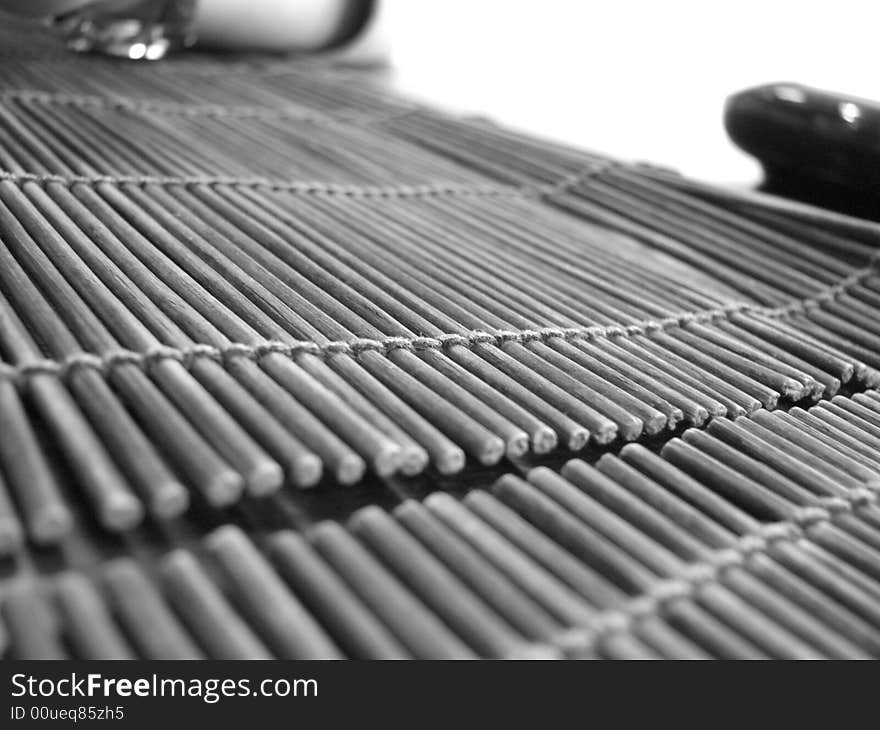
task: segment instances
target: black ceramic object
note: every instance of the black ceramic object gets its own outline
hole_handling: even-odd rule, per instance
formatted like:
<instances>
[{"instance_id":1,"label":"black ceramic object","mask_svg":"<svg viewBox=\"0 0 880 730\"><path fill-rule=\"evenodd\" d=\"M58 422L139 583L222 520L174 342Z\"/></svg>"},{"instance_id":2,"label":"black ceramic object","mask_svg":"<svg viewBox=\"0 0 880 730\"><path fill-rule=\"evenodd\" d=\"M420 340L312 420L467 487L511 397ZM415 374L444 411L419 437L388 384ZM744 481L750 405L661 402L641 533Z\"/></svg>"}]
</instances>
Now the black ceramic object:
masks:
<instances>
[{"instance_id":1,"label":"black ceramic object","mask_svg":"<svg viewBox=\"0 0 880 730\"><path fill-rule=\"evenodd\" d=\"M880 103L832 93L790 83L779 83L747 89L728 98L725 111L725 127L734 143L760 160L766 172L763 190L870 218L880 217Z\"/></svg>"}]
</instances>

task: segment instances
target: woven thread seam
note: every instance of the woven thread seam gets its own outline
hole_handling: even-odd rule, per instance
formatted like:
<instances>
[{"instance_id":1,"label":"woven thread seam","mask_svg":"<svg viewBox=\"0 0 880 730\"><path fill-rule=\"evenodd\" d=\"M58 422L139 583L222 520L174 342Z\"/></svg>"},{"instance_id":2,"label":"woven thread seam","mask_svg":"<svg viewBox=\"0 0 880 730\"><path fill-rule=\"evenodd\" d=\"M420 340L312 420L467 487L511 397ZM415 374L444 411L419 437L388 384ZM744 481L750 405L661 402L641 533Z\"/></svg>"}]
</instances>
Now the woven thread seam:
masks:
<instances>
[{"instance_id":1,"label":"woven thread seam","mask_svg":"<svg viewBox=\"0 0 880 730\"><path fill-rule=\"evenodd\" d=\"M631 633L638 622L644 619L661 616L668 603L682 599L693 599L703 584L719 584L723 574L728 568L745 566L754 555L767 555L769 549L777 542L792 542L809 537L809 529L819 524L832 522L835 515L880 503L877 491L867 487L849 489L847 496L819 498L815 505L798 508L791 519L762 525L758 531L741 536L734 545L716 552L706 560L688 565L680 576L656 582L648 591L630 600L622 607L600 612L587 626L566 630L551 642L559 649L588 653L596 650L604 639L616 633Z\"/></svg>"},{"instance_id":2,"label":"woven thread seam","mask_svg":"<svg viewBox=\"0 0 880 730\"><path fill-rule=\"evenodd\" d=\"M694 324L706 324L727 319L736 314L755 314L773 317L789 316L797 308L804 311L828 300L828 295L823 295L781 308L771 309L756 307L747 303L736 303L722 308L682 314L658 320L654 319L627 325L600 325L573 328L547 327L537 329L485 331L475 330L465 334L443 334L436 337L404 337L364 338L320 344L313 341L285 341L268 340L257 344L235 343L219 346L198 343L186 348L158 345L141 352L120 348L101 354L84 352L76 353L59 360L47 358L20 364L0 363L0 380L12 381L21 387L29 378L39 375L53 375L64 379L76 368L88 368L106 374L119 365L135 365L145 370L162 360L174 360L189 368L198 358L208 358L222 363L236 357L258 360L268 354L280 354L290 357L305 354L326 358L339 354L355 357L368 350L386 355L398 348L412 351L444 349L455 345L473 349L479 345L500 346L510 342L524 343L556 339L573 340L587 340L644 335ZM875 271L873 267L846 278L849 286ZM839 285L832 288L838 295L846 290L846 286Z\"/></svg>"},{"instance_id":3,"label":"woven thread seam","mask_svg":"<svg viewBox=\"0 0 880 730\"><path fill-rule=\"evenodd\" d=\"M438 350L457 345L472 349L479 345L502 345L509 342L525 343L560 338L570 340L604 338L648 333L694 322L709 322L736 312L747 312L750 305L740 304L727 309L687 314L625 327L615 325L574 328L548 327L536 330L502 330L494 332L476 330L465 334L444 334L437 337L388 337L376 339L361 338L322 344L312 341L287 342L270 340L257 344L233 343L221 347L204 344L183 348L159 345L142 352L121 348L100 355L86 352L73 354L61 360L42 359L18 365L0 363L0 378L20 382L36 375L55 375L63 378L76 368L89 368L105 374L119 365L134 365L146 369L161 360L171 359L190 367L197 358L208 358L220 362L237 357L257 360L268 354L280 354L290 357L307 354L325 358L340 354L356 357L365 351L374 351L386 355L395 349L418 350Z\"/></svg>"},{"instance_id":4,"label":"woven thread seam","mask_svg":"<svg viewBox=\"0 0 880 730\"><path fill-rule=\"evenodd\" d=\"M43 185L48 183L97 185L102 184L143 186L148 185L166 186L171 185L226 185L234 187L263 188L305 195L326 195L359 198L410 198L448 196L494 196L517 197L524 194L519 188L487 184L463 184L448 182L369 186L331 183L316 181L284 181L258 177L246 178L223 176L195 176L71 175L0 172L0 179L16 183L33 182Z\"/></svg>"},{"instance_id":5,"label":"woven thread seam","mask_svg":"<svg viewBox=\"0 0 880 730\"><path fill-rule=\"evenodd\" d=\"M313 123L354 123L369 124L410 111L372 115L356 112L339 111L331 113L309 110L283 104L277 107L245 104L225 105L221 104L176 102L118 96L107 97L50 92L37 90L15 89L0 92L0 102L15 101L31 102L138 113L196 117L242 118L275 120L280 118Z\"/></svg>"},{"instance_id":6,"label":"woven thread seam","mask_svg":"<svg viewBox=\"0 0 880 730\"><path fill-rule=\"evenodd\" d=\"M525 186L521 189L528 195L543 198L566 193L576 186L598 179L611 170L621 168L638 169L641 165L628 163L608 159L592 161L582 168L564 176L556 182L548 185Z\"/></svg>"}]
</instances>

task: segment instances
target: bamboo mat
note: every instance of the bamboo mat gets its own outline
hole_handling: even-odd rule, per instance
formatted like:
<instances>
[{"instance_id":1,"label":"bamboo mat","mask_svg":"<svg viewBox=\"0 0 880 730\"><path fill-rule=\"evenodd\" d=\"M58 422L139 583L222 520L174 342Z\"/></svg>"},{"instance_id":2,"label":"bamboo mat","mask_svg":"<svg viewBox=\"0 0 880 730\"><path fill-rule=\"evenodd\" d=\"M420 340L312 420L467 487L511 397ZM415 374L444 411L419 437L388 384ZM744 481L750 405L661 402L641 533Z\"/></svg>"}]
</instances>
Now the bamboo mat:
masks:
<instances>
[{"instance_id":1,"label":"bamboo mat","mask_svg":"<svg viewBox=\"0 0 880 730\"><path fill-rule=\"evenodd\" d=\"M476 120L454 117L390 94L372 75L308 59L190 55L150 65L70 55L42 33L9 21L0 33L0 546L5 577L0 585L7 654L12 657L352 657L853 658L880 655L880 345L880 278L876 269L877 226L744 192L715 189L648 165L627 164Z\"/></svg>"}]
</instances>

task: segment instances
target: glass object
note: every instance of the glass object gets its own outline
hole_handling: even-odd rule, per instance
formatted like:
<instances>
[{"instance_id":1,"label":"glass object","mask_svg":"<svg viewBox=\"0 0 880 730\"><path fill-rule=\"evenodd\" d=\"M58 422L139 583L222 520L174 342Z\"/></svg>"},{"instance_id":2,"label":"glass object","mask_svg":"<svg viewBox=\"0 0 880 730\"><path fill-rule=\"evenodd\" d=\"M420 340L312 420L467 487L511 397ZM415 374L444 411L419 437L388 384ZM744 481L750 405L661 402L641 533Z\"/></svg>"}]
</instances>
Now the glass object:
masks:
<instances>
[{"instance_id":1,"label":"glass object","mask_svg":"<svg viewBox=\"0 0 880 730\"><path fill-rule=\"evenodd\" d=\"M163 57L170 51L187 47L195 41L192 31L192 21L197 0L96 0L72 11L54 18L52 24L65 40L70 49L82 52L96 52L137 60L157 60Z\"/></svg>"}]
</instances>

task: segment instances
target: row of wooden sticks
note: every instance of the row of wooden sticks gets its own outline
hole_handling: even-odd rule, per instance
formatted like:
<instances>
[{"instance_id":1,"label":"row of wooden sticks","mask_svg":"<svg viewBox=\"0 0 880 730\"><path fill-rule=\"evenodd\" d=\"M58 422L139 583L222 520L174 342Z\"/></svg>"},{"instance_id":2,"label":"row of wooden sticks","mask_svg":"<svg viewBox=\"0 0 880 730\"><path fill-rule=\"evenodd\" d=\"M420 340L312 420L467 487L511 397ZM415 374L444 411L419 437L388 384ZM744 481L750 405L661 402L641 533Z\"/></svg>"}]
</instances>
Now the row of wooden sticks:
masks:
<instances>
[{"instance_id":1,"label":"row of wooden sticks","mask_svg":"<svg viewBox=\"0 0 880 730\"><path fill-rule=\"evenodd\" d=\"M0 349L3 361L0 465L30 539L42 544L63 540L73 521L41 437L48 432L103 527L126 531L150 514L159 520L180 515L194 497L217 507L291 485L313 486L326 474L343 485L358 481L368 469L381 476L419 473L429 465L444 475L460 471L468 457L486 466L519 455L628 440L793 401L832 397L842 385L858 389L876 384L879 285L869 244L826 230L792 232L780 224L732 215L656 176L478 123L459 122L419 110L366 125L306 123L311 133L275 117L234 124L212 113L165 117L135 109L57 104L51 98L6 100L0 107L1 165L8 171L0 185ZM287 185L323 170L351 187ZM349 100L349 111L364 111L362 99L382 100L361 89ZM328 84L293 74L295 91ZM339 83L326 94L339 104Z\"/></svg>"},{"instance_id":2,"label":"row of wooden sticks","mask_svg":"<svg viewBox=\"0 0 880 730\"><path fill-rule=\"evenodd\" d=\"M880 654L880 391L847 398L839 396L810 408L713 421L706 430L690 429L655 453L631 443L617 454L604 454L593 467L575 458L557 472L541 466L520 477L509 474L460 498L437 491L421 502L408 499L390 513L372 505L355 512L346 523L323 521L300 533L286 530L248 534L230 523L208 534L199 548L171 550L153 566L124 556L101 566L96 576L68 570L38 584L28 577L7 588L2 610L11 656L33 658L199 658L375 658L570 657L651 658L863 658Z\"/></svg>"},{"instance_id":3,"label":"row of wooden sticks","mask_svg":"<svg viewBox=\"0 0 880 730\"><path fill-rule=\"evenodd\" d=\"M735 416L788 401L832 396L844 383L862 387L876 383L869 325L845 339L839 333L858 327L877 296L877 278L869 268L835 299L792 312L786 320L738 305L695 315L669 316L685 299L630 294L628 304L618 304L612 289L627 293L626 281L592 262L588 276L607 285L604 303L583 285L562 296L563 278L538 319L558 308L550 329L537 327L498 297L478 296L476 276L455 289L444 268L423 256L425 270L415 270L416 251L398 264L403 250L369 246L353 234L347 250L325 234L316 245L303 235L298 251L279 238L275 256L244 239L210 244L177 226L177 237L142 213L147 209L171 228L171 198L158 186L77 185L0 182L0 348L9 363L2 386L7 442L0 459L26 514L30 535L42 543L62 538L68 522L21 398L24 393L54 434L105 527L125 530L142 519L141 501L159 518L183 512L189 497L182 479L215 506L278 489L286 477L297 486L314 485L325 467L340 484L358 482L367 466L380 475L421 472L429 462L443 474L459 471L467 455L488 466L508 456L624 440L705 422L710 416ZM180 197L220 199L218 187L181 188ZM486 286L516 294L511 285L475 267ZM524 276L520 288L531 299L538 277ZM312 198L296 202L299 222L309 215ZM417 208L426 232L431 206L407 203ZM644 278L644 290L663 275L653 268ZM317 206L337 207L334 198L318 196ZM510 274L537 272L517 262ZM677 290L705 296L682 280ZM352 345L356 338L369 338L362 349Z\"/></svg>"}]
</instances>

